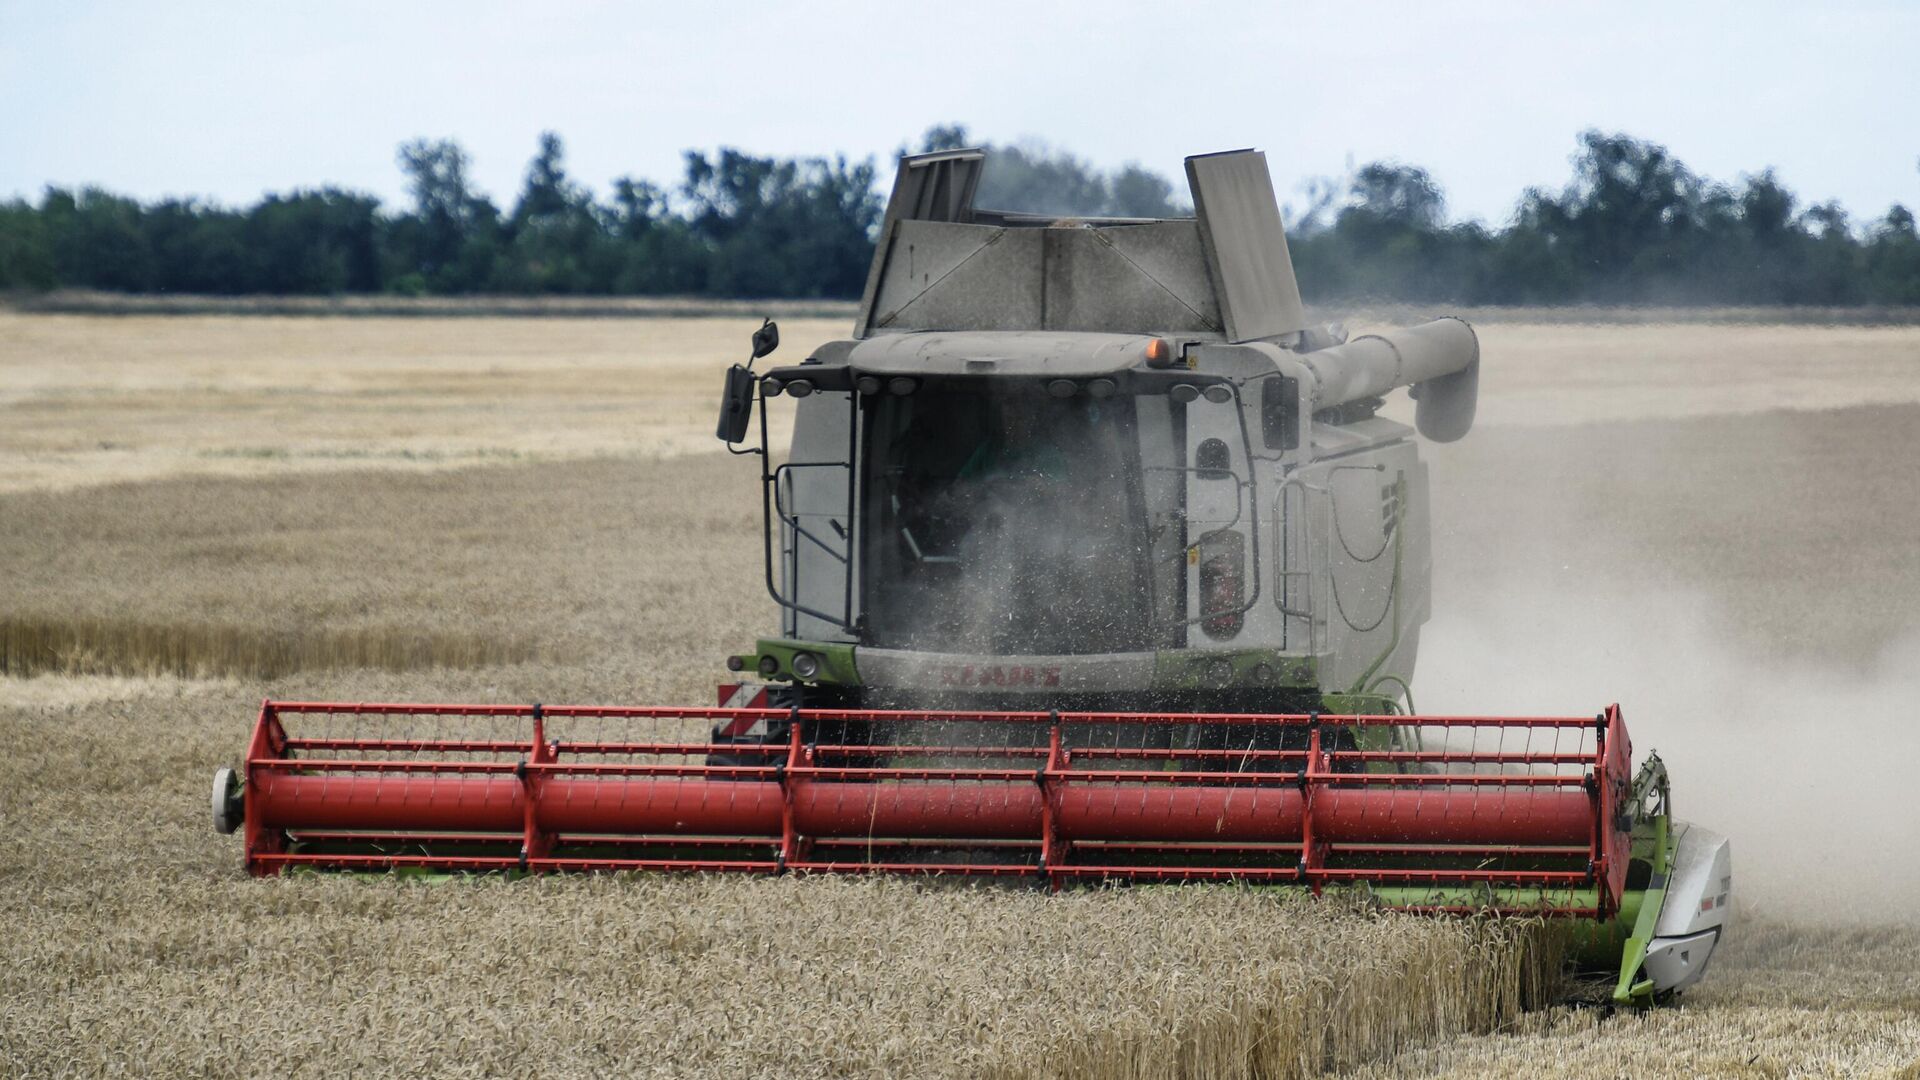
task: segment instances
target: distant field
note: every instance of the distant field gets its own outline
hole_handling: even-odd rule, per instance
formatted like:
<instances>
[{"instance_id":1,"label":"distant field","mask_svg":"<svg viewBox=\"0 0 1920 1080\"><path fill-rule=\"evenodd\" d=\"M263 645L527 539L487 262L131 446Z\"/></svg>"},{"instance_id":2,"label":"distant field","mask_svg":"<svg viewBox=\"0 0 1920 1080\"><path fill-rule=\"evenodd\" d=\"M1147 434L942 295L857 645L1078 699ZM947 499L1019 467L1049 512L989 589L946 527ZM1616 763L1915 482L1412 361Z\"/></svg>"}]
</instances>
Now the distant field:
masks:
<instances>
[{"instance_id":1,"label":"distant field","mask_svg":"<svg viewBox=\"0 0 1920 1080\"><path fill-rule=\"evenodd\" d=\"M0 315L0 493L196 475L270 476L312 471L435 470L478 464L710 452L721 370L744 357L757 318L513 319L137 316L113 317ZM1485 334L1482 424L1539 426L1920 402L1920 326L1568 325L1510 321ZM796 363L817 345L848 332L844 319L789 319L773 362ZM1384 323L1360 319L1355 333Z\"/></svg>"},{"instance_id":2,"label":"distant field","mask_svg":"<svg viewBox=\"0 0 1920 1080\"><path fill-rule=\"evenodd\" d=\"M714 450L713 426L722 370L746 358L755 319L555 320L344 319L340 318L0 316L0 490L49 489L190 475L278 475L312 471L435 470L477 464L609 456L652 456ZM802 359L813 346L844 330L844 323L789 320L778 359Z\"/></svg>"},{"instance_id":3,"label":"distant field","mask_svg":"<svg viewBox=\"0 0 1920 1080\"><path fill-rule=\"evenodd\" d=\"M0 293L0 310L39 314L106 315L244 315L348 317L621 318L730 317L819 318L851 323L858 305L852 300L724 299L697 297L499 296L408 297L380 295L304 296L236 296L113 293L78 289L61 289L43 293ZM1558 307L1464 307L1449 304L1363 301L1308 304L1309 318L1324 321L1407 323L1429 317L1438 310L1461 315L1477 322L1622 325L1653 324L1875 326L1920 325L1920 306L1868 307L1769 306L1755 307L1670 307L1582 305Z\"/></svg>"},{"instance_id":4,"label":"distant field","mask_svg":"<svg viewBox=\"0 0 1920 1080\"><path fill-rule=\"evenodd\" d=\"M1548 943L1422 920L1361 916L1248 889L1147 889L1066 897L882 882L555 881L428 886L381 880L244 880L235 843L208 829L205 786L212 767L236 758L260 696L651 702L706 701L729 653L772 623L755 571L758 513L752 466L714 452L710 420L721 367L741 357L755 318L604 319L0 316L0 658L0 732L0 899L19 925L0 942L0 1072L21 1073L324 1071L787 1074L1220 1075L1259 1059L1273 1076L1348 1065L1378 1076L1896 1075L1920 1058L1920 822L1904 772L1920 755L1910 704L1920 692L1919 474L1908 459L1920 426L1920 327L1486 325L1482 428L1459 445L1433 448L1437 608L1415 692L1426 709L1581 710L1623 699L1639 751L1657 747L1674 765L1680 812L1733 834L1743 908L1719 967L1685 1007L1645 1018L1566 1008L1513 1017ZM836 320L783 322L784 362L846 329Z\"/></svg>"},{"instance_id":5,"label":"distant field","mask_svg":"<svg viewBox=\"0 0 1920 1080\"><path fill-rule=\"evenodd\" d=\"M855 305L847 300L746 300L682 297L463 296L451 297L417 297L374 295L316 296L229 296L117 293L64 289L43 293L0 294L0 309L35 314L103 315L320 316L334 317L537 318L825 318L850 323Z\"/></svg>"}]
</instances>

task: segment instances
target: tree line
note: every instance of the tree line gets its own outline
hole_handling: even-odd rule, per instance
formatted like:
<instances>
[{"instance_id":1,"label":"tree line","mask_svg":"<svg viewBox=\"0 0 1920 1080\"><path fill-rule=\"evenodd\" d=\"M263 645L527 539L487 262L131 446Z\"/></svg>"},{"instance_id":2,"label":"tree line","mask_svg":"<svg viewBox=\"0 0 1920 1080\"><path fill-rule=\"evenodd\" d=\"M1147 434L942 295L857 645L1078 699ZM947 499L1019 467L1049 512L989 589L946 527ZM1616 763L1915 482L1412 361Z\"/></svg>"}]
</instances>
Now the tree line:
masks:
<instances>
[{"instance_id":1,"label":"tree line","mask_svg":"<svg viewBox=\"0 0 1920 1080\"><path fill-rule=\"evenodd\" d=\"M1571 180L1559 190L1528 189L1505 228L1446 223L1443 191L1424 169L1385 162L1361 167L1343 187L1326 188L1296 226L1292 249L1303 287L1325 296L1372 296L1482 304L1580 303L1886 305L1920 304L1920 242L1913 213L1897 203L1882 217L1857 229L1839 204L1830 200L1803 208L1770 168L1733 186L1700 178L1659 144L1590 130L1580 136Z\"/></svg>"},{"instance_id":2,"label":"tree line","mask_svg":"<svg viewBox=\"0 0 1920 1080\"><path fill-rule=\"evenodd\" d=\"M38 201L0 201L0 290L76 287L137 293L240 294L535 294L827 298L859 295L884 207L880 171L872 159L760 157L731 149L685 153L683 177L671 187L622 176L604 199L567 173L561 138L543 134L516 199L504 209L473 187L468 153L453 140L414 140L398 149L410 205L391 209L369 194L329 186L271 195L244 209L192 198L143 202L96 188L48 188ZM1661 145L1619 134L1581 134L1570 180L1558 190L1529 189L1505 226L1448 222L1443 190L1426 170L1390 161L1365 165L1348 178L1315 182L1309 205L1290 222L1293 255L1308 299L1369 298L1465 303L1920 304L1920 232L1904 205L1860 226L1834 201L1803 206L1770 169L1729 186L1696 175ZM977 199L982 206L1068 215L1160 218L1189 212L1171 180L1135 165L1107 171L1039 143L994 147ZM943 124L921 137L921 151L971 145L966 128Z\"/></svg>"}]
</instances>

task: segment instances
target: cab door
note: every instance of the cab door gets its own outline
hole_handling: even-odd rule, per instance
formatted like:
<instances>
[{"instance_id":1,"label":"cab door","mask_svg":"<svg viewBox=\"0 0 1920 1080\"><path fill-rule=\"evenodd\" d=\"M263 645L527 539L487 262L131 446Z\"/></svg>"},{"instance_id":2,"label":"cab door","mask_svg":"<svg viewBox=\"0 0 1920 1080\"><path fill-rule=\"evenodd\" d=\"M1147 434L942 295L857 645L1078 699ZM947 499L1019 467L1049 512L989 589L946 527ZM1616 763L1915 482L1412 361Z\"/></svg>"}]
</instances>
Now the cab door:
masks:
<instances>
[{"instance_id":1,"label":"cab door","mask_svg":"<svg viewBox=\"0 0 1920 1080\"><path fill-rule=\"evenodd\" d=\"M1238 648L1255 593L1256 556L1247 481L1250 474L1233 399L1217 401L1201 396L1185 404L1186 452L1186 552L1189 625L1187 644L1191 647Z\"/></svg>"},{"instance_id":2,"label":"cab door","mask_svg":"<svg viewBox=\"0 0 1920 1080\"><path fill-rule=\"evenodd\" d=\"M777 557L784 637L814 641L851 641L855 611L851 587L855 548L853 503L855 422L852 393L819 391L797 402L792 446L788 461L776 469L773 507L779 530Z\"/></svg>"}]
</instances>

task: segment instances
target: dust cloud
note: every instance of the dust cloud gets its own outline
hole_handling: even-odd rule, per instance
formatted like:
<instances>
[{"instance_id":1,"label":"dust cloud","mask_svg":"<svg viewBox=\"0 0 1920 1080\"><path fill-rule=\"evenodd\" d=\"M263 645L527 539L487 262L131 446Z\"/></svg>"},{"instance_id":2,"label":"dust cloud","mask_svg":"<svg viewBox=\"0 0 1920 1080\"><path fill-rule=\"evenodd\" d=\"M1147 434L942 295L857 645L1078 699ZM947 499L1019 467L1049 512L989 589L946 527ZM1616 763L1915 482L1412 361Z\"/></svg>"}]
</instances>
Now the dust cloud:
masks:
<instances>
[{"instance_id":1,"label":"dust cloud","mask_svg":"<svg viewBox=\"0 0 1920 1080\"><path fill-rule=\"evenodd\" d=\"M1430 713L1584 714L1618 701L1624 710L1637 760L1656 750L1670 767L1676 816L1729 835L1733 842L1736 893L1745 911L1762 915L1920 924L1920 798L1913 773L1920 767L1920 630L1891 639L1873 656L1843 667L1800 659L1789 644L1770 657L1726 643L1717 600L1695 591L1590 583L1570 590L1564 583L1527 580L1450 597L1423 633L1417 688L1419 708Z\"/></svg>"}]
</instances>

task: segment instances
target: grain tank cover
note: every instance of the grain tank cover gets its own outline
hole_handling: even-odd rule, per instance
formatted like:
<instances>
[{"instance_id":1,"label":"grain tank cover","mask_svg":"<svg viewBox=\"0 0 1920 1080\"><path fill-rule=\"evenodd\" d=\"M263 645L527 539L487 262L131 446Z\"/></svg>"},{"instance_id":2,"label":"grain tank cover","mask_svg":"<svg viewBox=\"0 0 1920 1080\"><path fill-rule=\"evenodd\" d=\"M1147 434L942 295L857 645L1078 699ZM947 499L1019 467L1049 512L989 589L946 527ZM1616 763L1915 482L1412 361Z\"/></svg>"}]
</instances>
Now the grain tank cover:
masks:
<instances>
[{"instance_id":1,"label":"grain tank cover","mask_svg":"<svg viewBox=\"0 0 1920 1080\"><path fill-rule=\"evenodd\" d=\"M1189 158L1187 171L1196 217L1172 219L1055 218L980 208L973 205L985 152L969 150L902 158L856 323L856 338L908 331L1052 331L1182 335L1237 341L1284 337L1307 326L1263 153L1249 150Z\"/></svg>"},{"instance_id":2,"label":"grain tank cover","mask_svg":"<svg viewBox=\"0 0 1920 1080\"><path fill-rule=\"evenodd\" d=\"M1275 337L1308 328L1269 171L1262 152L1243 150L1187 158L1186 170L1227 339L1233 342Z\"/></svg>"}]
</instances>

